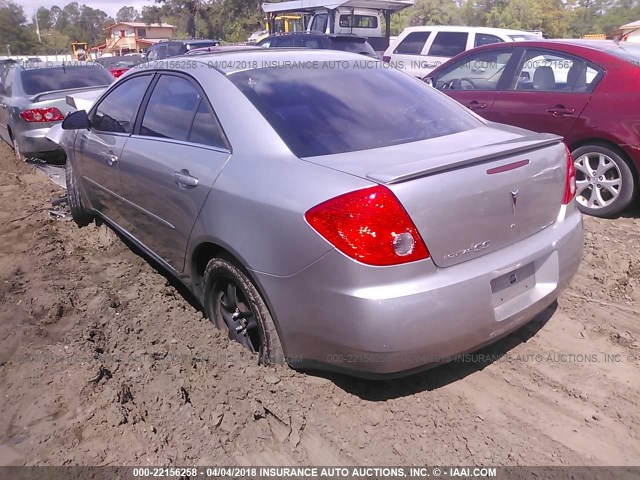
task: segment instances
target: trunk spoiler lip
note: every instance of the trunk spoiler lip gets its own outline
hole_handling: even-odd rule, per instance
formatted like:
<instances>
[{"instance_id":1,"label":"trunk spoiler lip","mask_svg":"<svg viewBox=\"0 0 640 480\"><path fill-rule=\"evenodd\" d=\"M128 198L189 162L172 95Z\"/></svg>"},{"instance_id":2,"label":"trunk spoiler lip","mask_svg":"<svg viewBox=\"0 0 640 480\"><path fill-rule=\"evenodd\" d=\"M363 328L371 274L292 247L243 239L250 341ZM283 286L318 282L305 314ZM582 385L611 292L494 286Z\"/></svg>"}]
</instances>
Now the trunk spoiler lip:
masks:
<instances>
[{"instance_id":1,"label":"trunk spoiler lip","mask_svg":"<svg viewBox=\"0 0 640 480\"><path fill-rule=\"evenodd\" d=\"M537 134L488 145L469 150L442 155L433 164L425 166L423 161L418 161L400 166L394 166L376 171L367 173L366 178L377 183L388 184L395 184L442 172L497 160L517 154L523 154L531 151L561 143L563 138L553 134Z\"/></svg>"},{"instance_id":2,"label":"trunk spoiler lip","mask_svg":"<svg viewBox=\"0 0 640 480\"><path fill-rule=\"evenodd\" d=\"M32 96L28 97L29 101L33 103L40 101L41 98L48 95L65 94L60 98L63 98L70 93L87 91L107 88L110 85L106 84L108 85L94 86L81 87L70 89L64 89L41 92Z\"/></svg>"}]
</instances>

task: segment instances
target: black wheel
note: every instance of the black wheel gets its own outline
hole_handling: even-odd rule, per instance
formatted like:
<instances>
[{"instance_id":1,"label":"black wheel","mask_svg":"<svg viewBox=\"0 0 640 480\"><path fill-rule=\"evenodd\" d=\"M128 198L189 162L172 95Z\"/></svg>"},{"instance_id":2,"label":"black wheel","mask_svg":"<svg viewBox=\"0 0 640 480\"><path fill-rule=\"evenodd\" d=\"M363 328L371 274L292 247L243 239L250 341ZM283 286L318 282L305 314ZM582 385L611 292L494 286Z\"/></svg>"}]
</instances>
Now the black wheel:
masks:
<instances>
[{"instance_id":1,"label":"black wheel","mask_svg":"<svg viewBox=\"0 0 640 480\"><path fill-rule=\"evenodd\" d=\"M224 258L214 258L208 263L204 275L204 297L205 309L208 317L219 329L227 331L229 338L237 341L256 355L260 364L270 365L284 361L283 350L272 318L264 301L253 283L241 269L229 260Z\"/></svg>"},{"instance_id":2,"label":"black wheel","mask_svg":"<svg viewBox=\"0 0 640 480\"><path fill-rule=\"evenodd\" d=\"M76 180L71 162L67 161L65 168L65 175L67 191L67 199L74 222L80 227L88 226L94 218L92 216L84 206L80 193L78 189Z\"/></svg>"},{"instance_id":3,"label":"black wheel","mask_svg":"<svg viewBox=\"0 0 640 480\"><path fill-rule=\"evenodd\" d=\"M615 215L624 210L633 200L637 192L635 177L631 166L618 152L604 145L594 144L580 147L574 150L572 154L576 171L576 201L579 209L586 214L599 217L607 217Z\"/></svg>"}]
</instances>

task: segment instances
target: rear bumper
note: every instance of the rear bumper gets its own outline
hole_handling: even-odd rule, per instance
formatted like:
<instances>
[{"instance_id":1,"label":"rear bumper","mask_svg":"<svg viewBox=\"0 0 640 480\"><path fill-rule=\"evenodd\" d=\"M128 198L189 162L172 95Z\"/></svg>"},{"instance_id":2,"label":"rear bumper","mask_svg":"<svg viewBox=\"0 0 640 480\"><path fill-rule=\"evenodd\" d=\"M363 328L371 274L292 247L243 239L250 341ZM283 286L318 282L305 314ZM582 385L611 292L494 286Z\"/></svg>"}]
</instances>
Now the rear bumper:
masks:
<instances>
[{"instance_id":1,"label":"rear bumper","mask_svg":"<svg viewBox=\"0 0 640 480\"><path fill-rule=\"evenodd\" d=\"M494 341L525 324L553 303L577 271L582 256L583 238L581 214L571 205L567 217L544 230L518 243L498 251L446 268L438 268L430 260L394 267L370 267L353 262L334 250L304 270L290 277L276 277L254 272L269 300L289 363L293 366L344 370L362 376L397 375L446 361L456 355L474 350ZM528 264L535 268L535 285L500 305L500 294L492 293L492 281Z\"/></svg>"},{"instance_id":2,"label":"rear bumper","mask_svg":"<svg viewBox=\"0 0 640 480\"><path fill-rule=\"evenodd\" d=\"M48 125L46 127L14 131L14 142L18 142L19 147L22 154L27 157L36 157L44 155L57 155L64 154L64 151L56 144L45 137L52 126Z\"/></svg>"}]
</instances>

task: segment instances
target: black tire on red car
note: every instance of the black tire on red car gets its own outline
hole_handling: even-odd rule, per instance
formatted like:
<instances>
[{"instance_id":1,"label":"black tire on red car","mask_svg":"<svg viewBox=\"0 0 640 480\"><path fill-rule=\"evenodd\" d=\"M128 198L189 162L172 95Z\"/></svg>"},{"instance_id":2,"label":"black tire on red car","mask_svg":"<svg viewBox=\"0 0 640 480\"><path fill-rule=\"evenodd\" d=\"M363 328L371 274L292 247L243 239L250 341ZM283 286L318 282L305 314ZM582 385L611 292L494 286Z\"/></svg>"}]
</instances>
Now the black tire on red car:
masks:
<instances>
[{"instance_id":1,"label":"black tire on red car","mask_svg":"<svg viewBox=\"0 0 640 480\"><path fill-rule=\"evenodd\" d=\"M65 175L67 191L67 199L74 222L80 227L88 226L93 220L93 216L88 212L83 203L80 192L77 187L77 180L76 180L71 162L67 160L65 167Z\"/></svg>"},{"instance_id":2,"label":"black tire on red car","mask_svg":"<svg viewBox=\"0 0 640 480\"><path fill-rule=\"evenodd\" d=\"M260 364L267 365L273 365L284 361L283 349L273 320L266 304L255 286L246 273L230 258L217 257L210 260L205 270L203 279L204 291L204 305L207 316L219 330L228 332L229 338L237 341L256 355Z\"/></svg>"},{"instance_id":3,"label":"black tire on red car","mask_svg":"<svg viewBox=\"0 0 640 480\"><path fill-rule=\"evenodd\" d=\"M576 170L576 182L577 186L576 201L578 208L585 214L600 217L609 217L617 215L627 208L634 199L638 191L636 176L632 165L622 153L611 147L603 144L590 144L574 149L572 153Z\"/></svg>"}]
</instances>

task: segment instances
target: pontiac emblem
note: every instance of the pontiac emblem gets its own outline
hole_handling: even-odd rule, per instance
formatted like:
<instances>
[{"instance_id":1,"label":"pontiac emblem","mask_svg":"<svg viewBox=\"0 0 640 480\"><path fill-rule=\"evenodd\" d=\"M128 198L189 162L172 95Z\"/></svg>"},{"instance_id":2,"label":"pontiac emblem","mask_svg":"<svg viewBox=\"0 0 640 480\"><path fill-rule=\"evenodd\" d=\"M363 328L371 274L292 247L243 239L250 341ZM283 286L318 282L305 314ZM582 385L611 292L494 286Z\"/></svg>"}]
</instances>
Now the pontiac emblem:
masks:
<instances>
[{"instance_id":1,"label":"pontiac emblem","mask_svg":"<svg viewBox=\"0 0 640 480\"><path fill-rule=\"evenodd\" d=\"M515 188L511 190L512 208L514 216L516 212L517 202L519 191L517 188Z\"/></svg>"}]
</instances>

